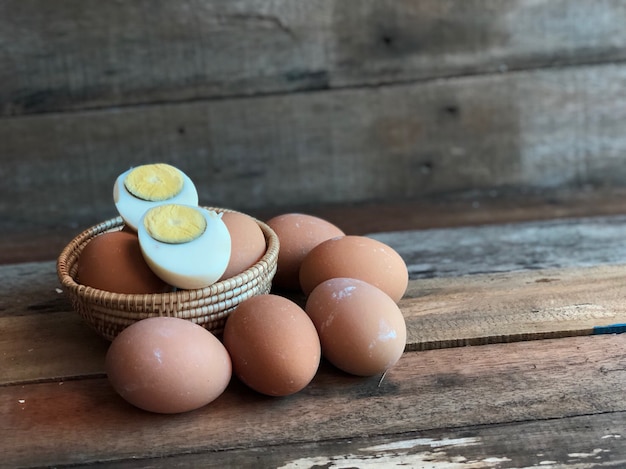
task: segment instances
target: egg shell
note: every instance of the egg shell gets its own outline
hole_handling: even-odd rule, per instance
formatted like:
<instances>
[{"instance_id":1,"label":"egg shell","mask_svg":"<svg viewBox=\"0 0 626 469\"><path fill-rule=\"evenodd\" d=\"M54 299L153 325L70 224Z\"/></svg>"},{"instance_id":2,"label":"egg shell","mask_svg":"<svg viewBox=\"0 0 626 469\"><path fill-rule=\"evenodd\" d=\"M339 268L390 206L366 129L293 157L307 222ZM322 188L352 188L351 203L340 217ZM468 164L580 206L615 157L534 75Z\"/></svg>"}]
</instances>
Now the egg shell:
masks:
<instances>
[{"instance_id":1,"label":"egg shell","mask_svg":"<svg viewBox=\"0 0 626 469\"><path fill-rule=\"evenodd\" d=\"M226 211L222 213L222 220L225 224L230 234L231 240L231 253L228 265L224 273L221 278L224 279L230 278L239 274L251 267L260 260L265 253L267 248L265 237L259 225L251 216L238 212L228 212Z\"/></svg>"},{"instance_id":2,"label":"egg shell","mask_svg":"<svg viewBox=\"0 0 626 469\"><path fill-rule=\"evenodd\" d=\"M284 396L296 393L306 387L314 377L319 365L321 357L320 342L315 328L311 320L300 306L286 298L272 294L265 294L253 297L244 301L231 313L226 322L223 335L224 344L231 356L234 374L245 384L258 392L272 396Z\"/></svg>"},{"instance_id":3,"label":"egg shell","mask_svg":"<svg viewBox=\"0 0 626 469\"><path fill-rule=\"evenodd\" d=\"M321 283L313 290L307 299L305 310L315 325L320 338L323 356L336 367L351 374L362 376L371 376L385 372L399 360L403 353L406 343L406 326L404 318L397 304L381 290L361 280L346 278L334 278Z\"/></svg>"},{"instance_id":4,"label":"egg shell","mask_svg":"<svg viewBox=\"0 0 626 469\"><path fill-rule=\"evenodd\" d=\"M103 233L93 238L86 244L81 253L78 261L77 278L78 282L84 285L111 292L125 294L143 294L160 293L172 291L172 286L162 280L152 271L144 260L136 233L127 231L112 231Z\"/></svg>"},{"instance_id":5,"label":"egg shell","mask_svg":"<svg viewBox=\"0 0 626 469\"><path fill-rule=\"evenodd\" d=\"M273 286L288 290L300 290L299 271L301 263L307 254L316 246L322 242L338 236L346 235L339 227L321 218L306 214L294 213L289 213L274 217L267 221L267 225L273 229L279 239L280 247L277 262L277 271L273 280Z\"/></svg>"},{"instance_id":6,"label":"egg shell","mask_svg":"<svg viewBox=\"0 0 626 469\"><path fill-rule=\"evenodd\" d=\"M211 402L223 393L229 383L232 373L232 365L229 355L220 341L210 332L202 327L187 320L171 317L153 317L136 322L122 331L112 342L106 356L105 367L109 381L117 393L127 401L135 406L148 411L167 414L187 412L201 407Z\"/></svg>"},{"instance_id":7,"label":"egg shell","mask_svg":"<svg viewBox=\"0 0 626 469\"><path fill-rule=\"evenodd\" d=\"M354 235L331 239L323 242L310 251L303 261L300 270L300 283L306 296L318 285L326 280L337 277L343 277L361 279L381 289L397 302L402 298L408 286L408 269L402 257L391 247L377 240L363 236Z\"/></svg>"}]
</instances>

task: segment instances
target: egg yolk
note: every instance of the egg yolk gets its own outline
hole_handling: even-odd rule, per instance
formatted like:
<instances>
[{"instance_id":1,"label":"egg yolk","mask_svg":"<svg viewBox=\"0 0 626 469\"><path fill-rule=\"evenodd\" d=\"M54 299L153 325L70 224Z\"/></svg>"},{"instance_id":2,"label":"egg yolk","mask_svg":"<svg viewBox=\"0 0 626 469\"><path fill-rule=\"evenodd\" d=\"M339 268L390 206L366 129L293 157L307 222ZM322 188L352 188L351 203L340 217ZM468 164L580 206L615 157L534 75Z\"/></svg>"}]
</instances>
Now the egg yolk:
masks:
<instances>
[{"instance_id":1,"label":"egg yolk","mask_svg":"<svg viewBox=\"0 0 626 469\"><path fill-rule=\"evenodd\" d=\"M170 165L162 163L158 163L139 166L130 171L124 181L124 185L129 192L136 197L148 201L160 201L167 200L175 196L181 192L183 188L184 180L182 175L178 169Z\"/></svg>"},{"instance_id":2,"label":"egg yolk","mask_svg":"<svg viewBox=\"0 0 626 469\"><path fill-rule=\"evenodd\" d=\"M144 225L147 231L152 238L158 241L171 244L180 244L189 242L201 236L206 229L207 223L204 216L197 210L189 206L171 204L156 207L147 212L144 218Z\"/></svg>"}]
</instances>

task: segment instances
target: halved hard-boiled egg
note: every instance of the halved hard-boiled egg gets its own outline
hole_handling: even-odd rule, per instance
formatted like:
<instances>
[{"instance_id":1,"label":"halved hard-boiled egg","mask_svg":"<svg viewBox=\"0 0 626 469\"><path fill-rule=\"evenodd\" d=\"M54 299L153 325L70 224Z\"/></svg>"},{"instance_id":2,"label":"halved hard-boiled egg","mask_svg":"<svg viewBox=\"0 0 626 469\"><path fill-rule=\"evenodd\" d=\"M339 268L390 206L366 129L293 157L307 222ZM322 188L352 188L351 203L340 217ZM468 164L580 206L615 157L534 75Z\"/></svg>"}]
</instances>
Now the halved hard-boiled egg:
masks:
<instances>
[{"instance_id":1,"label":"halved hard-boiled egg","mask_svg":"<svg viewBox=\"0 0 626 469\"><path fill-rule=\"evenodd\" d=\"M231 240L229 232L219 213L197 206L178 204L162 204L146 210L138 225L138 237L143 256L154 273L167 283L181 289L190 289L203 288L216 282L227 269L231 253Z\"/></svg>"},{"instance_id":2,"label":"halved hard-boiled egg","mask_svg":"<svg viewBox=\"0 0 626 469\"><path fill-rule=\"evenodd\" d=\"M198 206L198 195L194 184L188 176L176 167L163 163L156 163L138 166L130 169L119 175L114 184L113 195L116 208L127 226L137 231L140 219L149 208L166 203L174 203Z\"/></svg>"}]
</instances>

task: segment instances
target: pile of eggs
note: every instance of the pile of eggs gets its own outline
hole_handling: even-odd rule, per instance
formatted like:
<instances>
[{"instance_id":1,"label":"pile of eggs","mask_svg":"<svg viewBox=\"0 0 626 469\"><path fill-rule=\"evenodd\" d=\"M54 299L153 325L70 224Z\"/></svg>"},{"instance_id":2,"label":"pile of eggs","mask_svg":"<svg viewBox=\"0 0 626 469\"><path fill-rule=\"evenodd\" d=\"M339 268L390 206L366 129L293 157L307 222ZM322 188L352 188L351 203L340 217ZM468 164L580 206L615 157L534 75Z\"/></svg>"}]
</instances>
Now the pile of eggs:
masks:
<instances>
[{"instance_id":1,"label":"pile of eggs","mask_svg":"<svg viewBox=\"0 0 626 469\"><path fill-rule=\"evenodd\" d=\"M221 338L191 321L170 317L154 317L141 320L124 329L112 342L106 355L105 366L108 378L115 391L131 404L151 412L176 413L194 410L211 402L224 392L233 376L257 392L271 396L287 396L301 391L313 380L323 357L340 370L357 376L372 376L384 373L400 359L406 343L406 326L398 304L408 286L408 271L403 259L391 247L371 238L346 234L330 222L310 215L291 213L272 218L265 223L278 235L280 246L272 293L254 296L241 303L228 315ZM198 206L198 196L192 181L183 173L169 164L142 165L120 175L114 183L114 202L124 222L123 229L102 234L89 241L80 256L77 279L82 284L117 293L158 293L178 289L201 288L244 271L260 259L266 250L264 235L253 218L238 212L214 212ZM303 307L290 297L303 295L305 299Z\"/></svg>"}]
</instances>

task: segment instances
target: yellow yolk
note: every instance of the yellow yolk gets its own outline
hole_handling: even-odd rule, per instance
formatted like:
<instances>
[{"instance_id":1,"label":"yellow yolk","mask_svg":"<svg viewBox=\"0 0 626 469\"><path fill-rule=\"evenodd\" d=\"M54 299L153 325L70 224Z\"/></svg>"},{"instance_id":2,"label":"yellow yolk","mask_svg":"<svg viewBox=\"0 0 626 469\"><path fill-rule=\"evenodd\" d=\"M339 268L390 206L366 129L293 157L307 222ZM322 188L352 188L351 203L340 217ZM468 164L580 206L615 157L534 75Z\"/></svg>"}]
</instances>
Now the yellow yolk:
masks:
<instances>
[{"instance_id":1,"label":"yellow yolk","mask_svg":"<svg viewBox=\"0 0 626 469\"><path fill-rule=\"evenodd\" d=\"M183 187L184 181L182 174L178 169L170 165L162 163L158 163L139 166L130 171L124 180L124 184L127 190L133 195L143 200L152 201L161 201L170 199L180 193Z\"/></svg>"},{"instance_id":2,"label":"yellow yolk","mask_svg":"<svg viewBox=\"0 0 626 469\"><path fill-rule=\"evenodd\" d=\"M206 229L207 223L204 216L197 210L188 206L173 204L158 206L148 211L144 219L144 226L152 238L165 243L176 244L187 243L197 238L202 235Z\"/></svg>"}]
</instances>

